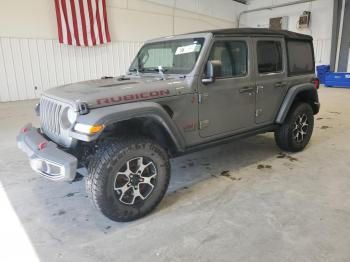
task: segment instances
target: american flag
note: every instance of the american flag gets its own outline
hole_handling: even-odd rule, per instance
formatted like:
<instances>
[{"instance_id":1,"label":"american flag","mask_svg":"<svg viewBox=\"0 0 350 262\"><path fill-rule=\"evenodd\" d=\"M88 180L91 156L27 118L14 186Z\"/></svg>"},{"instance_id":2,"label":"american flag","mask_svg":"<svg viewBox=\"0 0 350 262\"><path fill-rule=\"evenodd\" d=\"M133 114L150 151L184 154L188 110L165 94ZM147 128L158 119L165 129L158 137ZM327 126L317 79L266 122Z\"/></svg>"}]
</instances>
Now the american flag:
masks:
<instances>
[{"instance_id":1,"label":"american flag","mask_svg":"<svg viewBox=\"0 0 350 262\"><path fill-rule=\"evenodd\" d=\"M106 0L54 0L56 12L59 42L65 44L79 46L92 46L111 42L108 26L106 7Z\"/></svg>"}]
</instances>

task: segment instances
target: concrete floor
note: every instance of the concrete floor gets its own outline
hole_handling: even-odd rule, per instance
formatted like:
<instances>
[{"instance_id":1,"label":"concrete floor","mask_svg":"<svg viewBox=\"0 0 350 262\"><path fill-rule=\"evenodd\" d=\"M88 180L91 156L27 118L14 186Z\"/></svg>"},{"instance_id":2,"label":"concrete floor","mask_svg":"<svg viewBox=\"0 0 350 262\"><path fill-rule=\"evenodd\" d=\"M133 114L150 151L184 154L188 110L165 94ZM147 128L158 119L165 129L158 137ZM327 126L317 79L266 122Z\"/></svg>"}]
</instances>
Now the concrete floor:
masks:
<instances>
[{"instance_id":1,"label":"concrete floor","mask_svg":"<svg viewBox=\"0 0 350 262\"><path fill-rule=\"evenodd\" d=\"M71 183L49 181L40 177L30 170L26 156L15 147L15 136L22 124L30 121L37 122L32 109L35 101L8 103L0 104L0 119L2 124L0 140L0 189L5 192L39 259L43 261L223 261L350 261L350 89L332 89L320 88L321 111L317 118L311 143L304 152L283 155L275 145L272 134L262 135L230 143L172 160L172 179L168 193L160 205L151 215L132 223L115 223L105 218L94 209L86 197L83 181ZM16 235L0 235L3 240L12 238L19 245Z\"/></svg>"}]
</instances>

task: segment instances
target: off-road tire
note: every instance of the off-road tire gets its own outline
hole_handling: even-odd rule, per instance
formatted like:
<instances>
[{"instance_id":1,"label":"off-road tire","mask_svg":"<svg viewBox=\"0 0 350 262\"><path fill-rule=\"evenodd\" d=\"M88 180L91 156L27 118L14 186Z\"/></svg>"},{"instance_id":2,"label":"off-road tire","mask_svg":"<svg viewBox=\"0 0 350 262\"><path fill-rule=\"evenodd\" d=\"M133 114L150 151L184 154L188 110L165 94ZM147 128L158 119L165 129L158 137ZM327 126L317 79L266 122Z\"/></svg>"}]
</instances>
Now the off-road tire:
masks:
<instances>
[{"instance_id":1,"label":"off-road tire","mask_svg":"<svg viewBox=\"0 0 350 262\"><path fill-rule=\"evenodd\" d=\"M313 130L314 122L314 118L313 111L310 105L306 103L297 102L293 104L284 122L275 132L275 140L277 145L283 150L293 152L297 152L303 150L310 140ZM296 124L301 116L307 116L307 121L308 127L306 133L301 141L298 142L293 133L297 125Z\"/></svg>"},{"instance_id":2,"label":"off-road tire","mask_svg":"<svg viewBox=\"0 0 350 262\"><path fill-rule=\"evenodd\" d=\"M165 194L167 190L170 178L170 163L167 152L157 143L147 138L139 137L115 139L110 139L101 144L95 155L91 161L88 168L88 175L86 179L86 190L88 195L95 207L103 213L107 217L112 220L120 222L125 222L134 220L144 216L151 212L159 203ZM120 171L123 166L129 167L126 163L141 157L149 159L153 163L156 171L155 184L153 190L145 200L140 199L136 202L132 204L125 204L119 199L121 192L115 189L115 184L117 180L116 175Z\"/></svg>"}]
</instances>

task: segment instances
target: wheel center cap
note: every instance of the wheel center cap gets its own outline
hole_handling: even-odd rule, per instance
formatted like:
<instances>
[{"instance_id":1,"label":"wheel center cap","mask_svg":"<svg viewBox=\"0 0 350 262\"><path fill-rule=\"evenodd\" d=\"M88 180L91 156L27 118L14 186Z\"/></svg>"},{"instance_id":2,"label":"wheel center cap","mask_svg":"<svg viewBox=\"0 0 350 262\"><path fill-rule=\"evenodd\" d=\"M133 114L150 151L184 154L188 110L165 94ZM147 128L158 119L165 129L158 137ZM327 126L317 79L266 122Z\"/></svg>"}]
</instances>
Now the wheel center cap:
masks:
<instances>
[{"instance_id":1,"label":"wheel center cap","mask_svg":"<svg viewBox=\"0 0 350 262\"><path fill-rule=\"evenodd\" d=\"M299 122L297 125L298 129L301 130L302 130L303 126L303 123Z\"/></svg>"},{"instance_id":2,"label":"wheel center cap","mask_svg":"<svg viewBox=\"0 0 350 262\"><path fill-rule=\"evenodd\" d=\"M136 186L141 182L141 178L140 176L136 174L137 175L133 175L130 179L130 183L134 186Z\"/></svg>"}]
</instances>

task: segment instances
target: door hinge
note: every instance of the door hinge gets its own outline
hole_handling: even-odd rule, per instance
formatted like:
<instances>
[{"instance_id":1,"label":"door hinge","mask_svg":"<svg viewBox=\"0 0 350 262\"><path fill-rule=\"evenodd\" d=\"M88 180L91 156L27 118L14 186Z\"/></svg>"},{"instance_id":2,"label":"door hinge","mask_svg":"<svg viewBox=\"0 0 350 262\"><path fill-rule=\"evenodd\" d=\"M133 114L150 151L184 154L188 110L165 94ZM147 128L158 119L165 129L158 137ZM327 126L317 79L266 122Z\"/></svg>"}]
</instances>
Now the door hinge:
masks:
<instances>
[{"instance_id":1,"label":"door hinge","mask_svg":"<svg viewBox=\"0 0 350 262\"><path fill-rule=\"evenodd\" d=\"M257 109L255 113L256 118L257 117L261 115L263 111L262 109Z\"/></svg>"},{"instance_id":2,"label":"door hinge","mask_svg":"<svg viewBox=\"0 0 350 262\"><path fill-rule=\"evenodd\" d=\"M201 120L199 123L199 129L201 130L209 126L210 122L209 120Z\"/></svg>"},{"instance_id":3,"label":"door hinge","mask_svg":"<svg viewBox=\"0 0 350 262\"><path fill-rule=\"evenodd\" d=\"M209 97L208 93L201 93L200 95L199 93L198 103L201 104L207 101L208 99L208 95Z\"/></svg>"}]
</instances>

